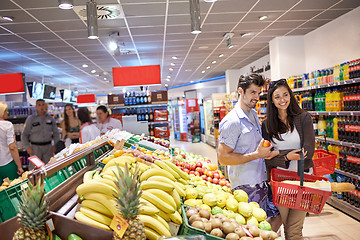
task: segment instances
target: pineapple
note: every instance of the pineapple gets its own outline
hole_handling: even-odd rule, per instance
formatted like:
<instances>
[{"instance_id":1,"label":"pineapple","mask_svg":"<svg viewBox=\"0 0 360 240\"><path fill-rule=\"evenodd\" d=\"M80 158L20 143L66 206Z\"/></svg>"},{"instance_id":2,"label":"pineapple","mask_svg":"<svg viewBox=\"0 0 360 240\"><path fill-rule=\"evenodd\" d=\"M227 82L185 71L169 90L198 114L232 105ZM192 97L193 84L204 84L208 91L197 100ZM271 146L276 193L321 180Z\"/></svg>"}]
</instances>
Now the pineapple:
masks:
<instances>
[{"instance_id":1,"label":"pineapple","mask_svg":"<svg viewBox=\"0 0 360 240\"><path fill-rule=\"evenodd\" d=\"M19 240L23 239L34 240L45 240L47 237L47 235L45 223L48 218L49 210L49 206L47 201L45 197L45 192L44 187L40 179L34 187L29 181L29 186L25 193L22 197L22 203L20 203L19 208L18 219L22 227L17 230L13 236L13 240Z\"/></svg>"},{"instance_id":2,"label":"pineapple","mask_svg":"<svg viewBox=\"0 0 360 240\"><path fill-rule=\"evenodd\" d=\"M146 239L145 231L143 222L137 218L139 211L140 202L139 200L141 196L139 177L139 170L137 166L133 174L130 173L129 169L128 164L125 164L125 168L123 172L117 164L117 169L120 174L115 174L116 178L115 182L117 189L117 193L115 193L115 197L117 202L117 208L121 217L128 223L128 227L122 238L115 233L113 239L116 240L122 239L125 240L139 240Z\"/></svg>"}]
</instances>

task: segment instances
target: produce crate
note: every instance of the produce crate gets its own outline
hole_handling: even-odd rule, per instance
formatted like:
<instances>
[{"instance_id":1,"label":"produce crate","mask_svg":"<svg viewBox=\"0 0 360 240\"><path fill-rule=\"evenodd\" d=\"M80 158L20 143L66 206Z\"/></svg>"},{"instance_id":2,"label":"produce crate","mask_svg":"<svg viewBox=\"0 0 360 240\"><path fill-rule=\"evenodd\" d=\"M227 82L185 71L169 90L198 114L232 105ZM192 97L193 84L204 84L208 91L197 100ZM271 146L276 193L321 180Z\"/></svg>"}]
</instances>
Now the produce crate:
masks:
<instances>
[{"instance_id":1,"label":"produce crate","mask_svg":"<svg viewBox=\"0 0 360 240\"><path fill-rule=\"evenodd\" d=\"M13 186L7 188L1 191L0 192L0 223L1 223L7 220L16 216L19 203L21 201L21 197L23 193L28 187L28 181L27 179Z\"/></svg>"},{"instance_id":2,"label":"produce crate","mask_svg":"<svg viewBox=\"0 0 360 240\"><path fill-rule=\"evenodd\" d=\"M179 230L178 235L203 235L208 240L225 240L222 238L220 238L206 233L206 231L196 228L193 227L189 224L188 219L186 215L186 211L191 207L185 206L187 205L182 204L181 209L182 207L182 214L183 222Z\"/></svg>"}]
</instances>

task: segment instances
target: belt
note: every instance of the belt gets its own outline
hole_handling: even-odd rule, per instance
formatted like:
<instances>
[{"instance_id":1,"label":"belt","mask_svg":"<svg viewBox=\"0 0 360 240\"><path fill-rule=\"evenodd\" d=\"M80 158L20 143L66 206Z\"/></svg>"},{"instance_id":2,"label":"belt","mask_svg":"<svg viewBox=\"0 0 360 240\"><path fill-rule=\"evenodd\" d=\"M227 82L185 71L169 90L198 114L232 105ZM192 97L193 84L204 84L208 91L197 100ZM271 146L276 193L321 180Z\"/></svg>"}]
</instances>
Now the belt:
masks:
<instances>
[{"instance_id":1,"label":"belt","mask_svg":"<svg viewBox=\"0 0 360 240\"><path fill-rule=\"evenodd\" d=\"M36 142L31 142L32 145L47 145L51 144L51 141L47 142L40 142L42 143Z\"/></svg>"}]
</instances>

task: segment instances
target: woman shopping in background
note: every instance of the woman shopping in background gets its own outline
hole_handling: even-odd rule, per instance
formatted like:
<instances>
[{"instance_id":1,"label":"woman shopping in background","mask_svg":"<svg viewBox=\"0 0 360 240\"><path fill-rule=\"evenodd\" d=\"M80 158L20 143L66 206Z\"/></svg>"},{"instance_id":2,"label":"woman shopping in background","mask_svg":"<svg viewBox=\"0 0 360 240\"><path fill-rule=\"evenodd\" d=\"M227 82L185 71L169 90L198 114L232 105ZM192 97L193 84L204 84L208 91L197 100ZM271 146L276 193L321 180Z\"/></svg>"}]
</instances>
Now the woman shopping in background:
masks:
<instances>
[{"instance_id":1,"label":"woman shopping in background","mask_svg":"<svg viewBox=\"0 0 360 240\"><path fill-rule=\"evenodd\" d=\"M80 131L81 122L80 121L76 116L75 111L72 104L66 104L64 110L64 119L62 123L61 123L63 139L69 138L71 141L71 143L79 143Z\"/></svg>"},{"instance_id":2,"label":"woman shopping in background","mask_svg":"<svg viewBox=\"0 0 360 240\"><path fill-rule=\"evenodd\" d=\"M99 128L100 132L101 135L105 134L107 131L111 131L113 129L118 129L122 130L122 124L120 120L112 118L109 115L109 113L106 107L102 105L98 107L97 108L96 112L98 120L97 127Z\"/></svg>"},{"instance_id":3,"label":"woman shopping in background","mask_svg":"<svg viewBox=\"0 0 360 240\"><path fill-rule=\"evenodd\" d=\"M14 132L14 128L13 124L9 121L5 120L8 116L8 110L6 102L0 102L0 180L8 177L11 181L12 180L19 177L24 172L20 161L18 149L16 145Z\"/></svg>"},{"instance_id":4,"label":"woman shopping in background","mask_svg":"<svg viewBox=\"0 0 360 240\"><path fill-rule=\"evenodd\" d=\"M300 158L299 150L303 148L304 160L304 165L305 173L311 174L314 165L312 159L315 148L315 136L313 126L312 118L310 114L300 108L292 92L285 79L281 79L270 83L267 100L267 117L262 124L262 130L263 138L271 141L275 149L272 154L272 158L266 160L266 165L269 173L273 167L274 168L297 172L297 162ZM302 233L304 220L306 215L305 211L296 210L279 206L278 207L284 227L285 236L286 240L303 240Z\"/></svg>"},{"instance_id":5,"label":"woman shopping in background","mask_svg":"<svg viewBox=\"0 0 360 240\"><path fill-rule=\"evenodd\" d=\"M77 113L82 125L81 124L80 131L80 142L83 144L90 141L94 140L97 136L100 136L100 130L93 124L91 119L89 110L85 107L80 107L82 108L79 108Z\"/></svg>"}]
</instances>

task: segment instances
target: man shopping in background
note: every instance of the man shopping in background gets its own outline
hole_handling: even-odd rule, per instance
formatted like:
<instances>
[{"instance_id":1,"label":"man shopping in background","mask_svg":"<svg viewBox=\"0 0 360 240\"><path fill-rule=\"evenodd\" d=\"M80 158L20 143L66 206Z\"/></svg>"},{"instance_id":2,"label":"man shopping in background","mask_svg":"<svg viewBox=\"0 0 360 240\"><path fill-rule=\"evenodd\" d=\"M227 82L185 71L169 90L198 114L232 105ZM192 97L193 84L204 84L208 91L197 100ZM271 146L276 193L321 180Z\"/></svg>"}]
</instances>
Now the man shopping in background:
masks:
<instances>
[{"instance_id":1,"label":"man shopping in background","mask_svg":"<svg viewBox=\"0 0 360 240\"><path fill-rule=\"evenodd\" d=\"M44 100L38 99L36 102L36 108L37 112L33 114L26 119L25 126L24 130L22 134L22 141L23 145L27 152L30 156L35 155L46 164L48 163L54 152L54 148L52 145L52 139L55 145L59 140L59 134L57 126L55 120L49 115L47 113L46 105ZM29 166L29 170L33 170L34 166L30 161Z\"/></svg>"}]
</instances>

